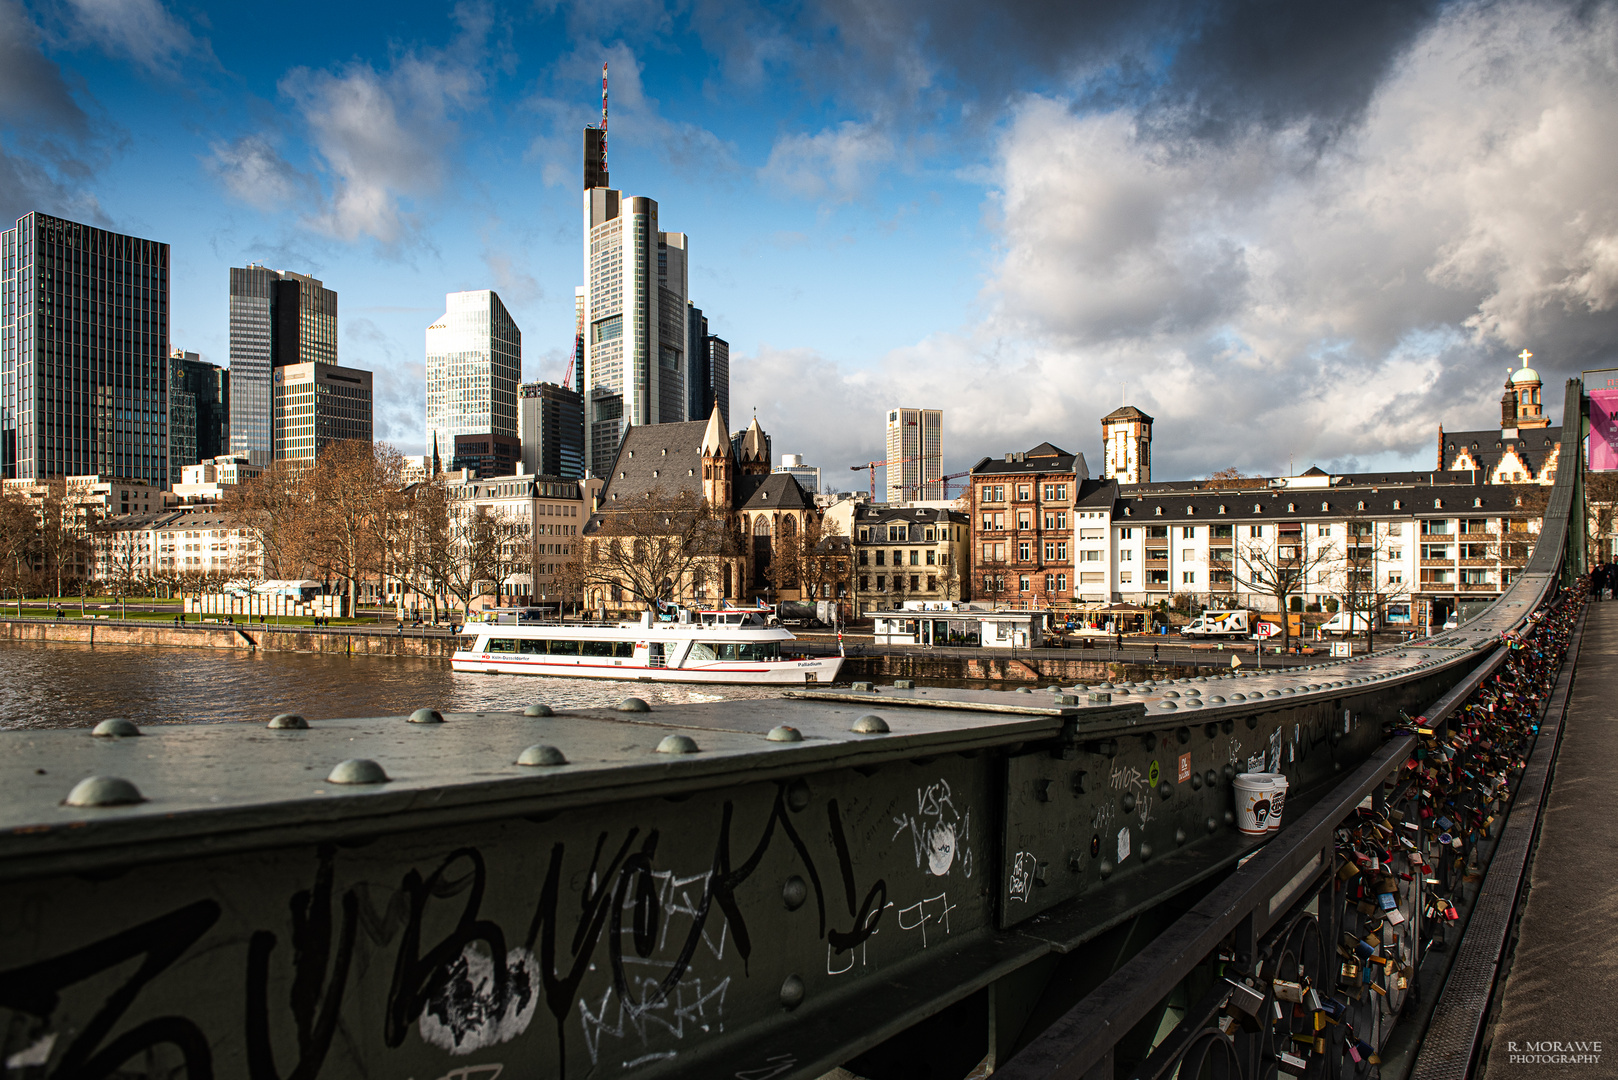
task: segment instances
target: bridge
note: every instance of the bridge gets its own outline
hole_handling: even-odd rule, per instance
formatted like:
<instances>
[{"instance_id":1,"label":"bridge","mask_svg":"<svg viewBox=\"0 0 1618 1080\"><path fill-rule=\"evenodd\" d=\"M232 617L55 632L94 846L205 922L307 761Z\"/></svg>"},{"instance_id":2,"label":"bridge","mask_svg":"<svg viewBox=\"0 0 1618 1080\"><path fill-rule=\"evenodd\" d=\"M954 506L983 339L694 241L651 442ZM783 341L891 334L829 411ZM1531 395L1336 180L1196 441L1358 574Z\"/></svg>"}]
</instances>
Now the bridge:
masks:
<instances>
[{"instance_id":1,"label":"bridge","mask_svg":"<svg viewBox=\"0 0 1618 1080\"><path fill-rule=\"evenodd\" d=\"M1517 992L1500 984L1563 725L1586 624L1581 440L1569 437L1533 558L1498 602L1454 631L1347 660L1167 681L1003 692L874 686L795 691L783 700L559 710L537 702L522 713L440 713L427 701L412 716L311 721L292 714L228 724L6 733L0 738L0 1056L7 1077L393 1077L438 1080L529 1076L815 1078L840 1068L864 1078L1266 1076L1468 1076L1488 1053L1491 1007ZM1286 778L1267 818L1237 818L1236 777L1261 771ZM1525 919L1514 978L1548 979L1555 962L1543 920ZM1571 842L1556 849L1565 869L1592 853ZM1582 387L1572 381L1564 416L1584 415Z\"/></svg>"}]
</instances>

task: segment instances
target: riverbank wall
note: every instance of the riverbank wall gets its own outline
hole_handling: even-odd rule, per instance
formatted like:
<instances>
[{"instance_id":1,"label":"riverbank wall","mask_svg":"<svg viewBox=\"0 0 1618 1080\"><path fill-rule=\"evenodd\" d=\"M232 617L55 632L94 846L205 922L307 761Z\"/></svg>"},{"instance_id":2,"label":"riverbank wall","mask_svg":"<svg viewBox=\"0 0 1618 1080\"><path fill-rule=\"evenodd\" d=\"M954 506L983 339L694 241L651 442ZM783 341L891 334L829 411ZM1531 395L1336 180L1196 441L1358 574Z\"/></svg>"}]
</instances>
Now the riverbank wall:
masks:
<instances>
[{"instance_id":1,"label":"riverbank wall","mask_svg":"<svg viewBox=\"0 0 1618 1080\"><path fill-rule=\"evenodd\" d=\"M337 630L283 630L265 627L173 626L132 625L92 621L0 620L0 640L35 643L66 643L119 646L205 648L251 651L430 658L449 658L459 638L452 636L396 635L373 633L350 633Z\"/></svg>"}]
</instances>

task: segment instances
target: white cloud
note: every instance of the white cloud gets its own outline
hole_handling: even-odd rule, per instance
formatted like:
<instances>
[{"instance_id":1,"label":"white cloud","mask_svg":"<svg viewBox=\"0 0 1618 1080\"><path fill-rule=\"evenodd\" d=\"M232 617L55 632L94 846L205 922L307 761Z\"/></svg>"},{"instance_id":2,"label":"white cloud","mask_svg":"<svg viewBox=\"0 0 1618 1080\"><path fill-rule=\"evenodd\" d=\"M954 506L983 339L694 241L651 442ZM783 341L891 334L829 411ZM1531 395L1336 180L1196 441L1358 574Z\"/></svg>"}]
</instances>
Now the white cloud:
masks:
<instances>
[{"instance_id":1,"label":"white cloud","mask_svg":"<svg viewBox=\"0 0 1618 1080\"><path fill-rule=\"evenodd\" d=\"M230 194L242 201L261 210L273 210L318 196L318 188L313 178L292 166L265 135L250 134L229 142L214 142L207 166L225 185Z\"/></svg>"},{"instance_id":2,"label":"white cloud","mask_svg":"<svg viewBox=\"0 0 1618 1080\"><path fill-rule=\"evenodd\" d=\"M213 58L206 41L200 40L158 0L68 0L73 12L77 29L110 55L125 57L157 73L172 74L184 60L197 57Z\"/></svg>"},{"instance_id":3,"label":"white cloud","mask_svg":"<svg viewBox=\"0 0 1618 1080\"><path fill-rule=\"evenodd\" d=\"M855 200L866 193L882 167L895 158L895 147L888 135L873 125L847 121L814 134L800 133L785 135L777 139L765 164L757 173L763 183L776 185L807 199L843 202Z\"/></svg>"}]
</instances>

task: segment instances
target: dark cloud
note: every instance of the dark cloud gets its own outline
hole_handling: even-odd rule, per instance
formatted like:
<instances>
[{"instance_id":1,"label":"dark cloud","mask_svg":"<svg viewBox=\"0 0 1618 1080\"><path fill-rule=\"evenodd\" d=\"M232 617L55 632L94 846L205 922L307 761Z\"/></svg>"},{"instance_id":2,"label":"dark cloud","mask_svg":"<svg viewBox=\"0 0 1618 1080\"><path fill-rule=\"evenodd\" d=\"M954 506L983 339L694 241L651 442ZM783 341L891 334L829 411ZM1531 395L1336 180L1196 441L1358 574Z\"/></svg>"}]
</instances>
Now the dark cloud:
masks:
<instances>
[{"instance_id":1,"label":"dark cloud","mask_svg":"<svg viewBox=\"0 0 1618 1080\"><path fill-rule=\"evenodd\" d=\"M98 204L86 186L104 156L96 125L77 99L57 65L43 54L41 33L24 8L11 0L0 0L0 222L8 223L32 209L102 219Z\"/></svg>"}]
</instances>

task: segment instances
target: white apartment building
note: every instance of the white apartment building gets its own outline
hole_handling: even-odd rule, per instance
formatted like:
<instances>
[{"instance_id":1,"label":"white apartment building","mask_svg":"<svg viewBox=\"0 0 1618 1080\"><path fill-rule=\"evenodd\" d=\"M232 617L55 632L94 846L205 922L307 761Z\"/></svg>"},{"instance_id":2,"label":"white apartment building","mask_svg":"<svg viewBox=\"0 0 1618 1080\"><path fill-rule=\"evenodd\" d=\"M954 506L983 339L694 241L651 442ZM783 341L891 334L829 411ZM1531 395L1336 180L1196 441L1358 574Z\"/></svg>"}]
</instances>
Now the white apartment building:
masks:
<instances>
[{"instance_id":1,"label":"white apartment building","mask_svg":"<svg viewBox=\"0 0 1618 1080\"><path fill-rule=\"evenodd\" d=\"M218 502L230 488L242 482L262 475L264 467L251 464L245 457L222 455L205 462L181 467L181 482L174 485L172 491L174 498L181 503L195 503Z\"/></svg>"},{"instance_id":2,"label":"white apartment building","mask_svg":"<svg viewBox=\"0 0 1618 1080\"><path fill-rule=\"evenodd\" d=\"M241 528L217 508L202 507L157 513L136 513L110 518L92 529L94 567L98 580L111 581L123 578L172 579L184 574L209 574L224 579L258 580L262 574L262 553L250 529Z\"/></svg>"},{"instance_id":3,"label":"white apartment building","mask_svg":"<svg viewBox=\"0 0 1618 1080\"><path fill-rule=\"evenodd\" d=\"M446 293L445 313L426 329L426 456L437 455L445 469L451 464L456 435L488 434L514 440L518 438L518 388L521 378L521 332L493 289Z\"/></svg>"},{"instance_id":4,"label":"white apartment building","mask_svg":"<svg viewBox=\"0 0 1618 1080\"><path fill-rule=\"evenodd\" d=\"M464 517L480 510L511 530L510 552L518 557L527 546L529 569L511 574L499 587L500 604L519 606L530 603L576 603L579 597L563 592L569 579L568 567L579 559L578 535L590 512L585 504L585 485L576 479L520 474L479 480L468 470L461 470L446 479L456 515Z\"/></svg>"}]
</instances>

